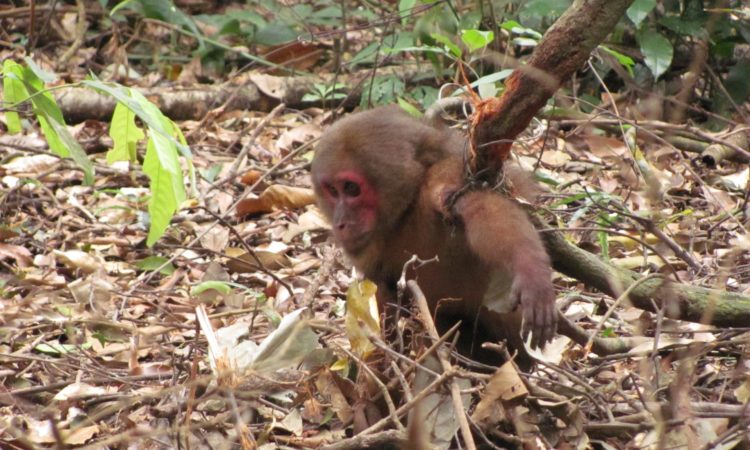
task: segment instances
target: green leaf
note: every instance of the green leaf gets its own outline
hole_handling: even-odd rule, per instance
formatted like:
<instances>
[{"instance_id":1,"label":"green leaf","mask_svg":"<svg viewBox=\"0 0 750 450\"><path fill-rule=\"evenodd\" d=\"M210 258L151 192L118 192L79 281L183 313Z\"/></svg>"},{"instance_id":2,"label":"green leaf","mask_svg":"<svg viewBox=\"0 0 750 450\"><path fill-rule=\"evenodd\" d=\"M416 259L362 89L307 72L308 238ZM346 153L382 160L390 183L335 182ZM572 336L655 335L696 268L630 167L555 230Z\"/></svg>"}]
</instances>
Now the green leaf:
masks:
<instances>
[{"instance_id":1,"label":"green leaf","mask_svg":"<svg viewBox=\"0 0 750 450\"><path fill-rule=\"evenodd\" d=\"M172 263L168 263L169 259L164 257L158 256L150 256L135 262L135 266L139 269L145 271L152 271L156 270L160 268L160 273L164 275L170 275L175 272L175 267Z\"/></svg>"},{"instance_id":2,"label":"green leaf","mask_svg":"<svg viewBox=\"0 0 750 450\"><path fill-rule=\"evenodd\" d=\"M658 79L669 67L671 63L673 55L673 48L669 40L657 32L649 29L645 29L638 33L638 39L644 59L644 63L651 71L655 79Z\"/></svg>"},{"instance_id":3,"label":"green leaf","mask_svg":"<svg viewBox=\"0 0 750 450\"><path fill-rule=\"evenodd\" d=\"M656 0L635 0L632 4L627 10L626 13L628 17L634 24L637 29L642 22L654 8L656 5Z\"/></svg>"},{"instance_id":4,"label":"green leaf","mask_svg":"<svg viewBox=\"0 0 750 450\"><path fill-rule=\"evenodd\" d=\"M514 69L504 69L499 71L482 77L476 80L469 85L474 89L482 84L495 83L504 79L511 75Z\"/></svg>"},{"instance_id":5,"label":"green leaf","mask_svg":"<svg viewBox=\"0 0 750 450\"><path fill-rule=\"evenodd\" d=\"M494 32L490 31L482 31L480 30L473 29L469 30L461 30L461 38L464 44L468 47L470 52L472 52L485 47L493 41L494 37Z\"/></svg>"},{"instance_id":6,"label":"green leaf","mask_svg":"<svg viewBox=\"0 0 750 450\"><path fill-rule=\"evenodd\" d=\"M534 39L538 41L542 38L542 34L537 31L533 29L522 26L521 24L512 20L502 23L500 27L515 34L526 36Z\"/></svg>"},{"instance_id":7,"label":"green leaf","mask_svg":"<svg viewBox=\"0 0 750 450\"><path fill-rule=\"evenodd\" d=\"M3 93L5 97L5 102L8 107L13 108L30 97L22 82L22 77L23 67L11 59L6 59L3 63ZM6 122L9 134L16 134L22 132L22 127L19 114L15 111L8 109L5 113Z\"/></svg>"},{"instance_id":8,"label":"green leaf","mask_svg":"<svg viewBox=\"0 0 750 450\"><path fill-rule=\"evenodd\" d=\"M409 114L413 117L418 118L422 116L421 112L411 104L400 96L397 100L400 107Z\"/></svg>"},{"instance_id":9,"label":"green leaf","mask_svg":"<svg viewBox=\"0 0 750 450\"><path fill-rule=\"evenodd\" d=\"M152 195L149 201L148 209L151 222L146 245L151 246L163 235L179 206L186 198L182 176L178 158L177 148L173 141L158 133L149 131L149 138L142 171L149 177Z\"/></svg>"},{"instance_id":10,"label":"green leaf","mask_svg":"<svg viewBox=\"0 0 750 450\"><path fill-rule=\"evenodd\" d=\"M90 185L94 182L94 170L93 165L84 151L67 129L62 113L53 96L46 90L42 81L37 75L43 72L26 67L23 71L22 76L25 87L30 96L34 112L38 119L43 133L51 150L58 155L64 157L70 156L84 172L84 184ZM27 59L27 64L32 62Z\"/></svg>"},{"instance_id":11,"label":"green leaf","mask_svg":"<svg viewBox=\"0 0 750 450\"><path fill-rule=\"evenodd\" d=\"M144 97L139 91L122 86L115 83L107 83L97 80L83 80L81 84L104 92L110 95L133 111L149 128L149 132L156 131L164 137L173 141L179 150L181 154L187 158L193 158L188 146L177 140L173 135L171 121L165 118L159 109Z\"/></svg>"},{"instance_id":12,"label":"green leaf","mask_svg":"<svg viewBox=\"0 0 750 450\"><path fill-rule=\"evenodd\" d=\"M634 60L630 57L600 44L599 48L604 51L615 57L620 65L622 65L628 72L633 77L633 68L635 64Z\"/></svg>"},{"instance_id":13,"label":"green leaf","mask_svg":"<svg viewBox=\"0 0 750 450\"><path fill-rule=\"evenodd\" d=\"M110 125L110 135L113 140L113 148L107 153L106 158L109 165L116 161L128 161L137 162L136 148L137 142L145 137L143 130L136 125L135 120L135 113L122 103L118 102L115 108Z\"/></svg>"},{"instance_id":14,"label":"green leaf","mask_svg":"<svg viewBox=\"0 0 750 450\"><path fill-rule=\"evenodd\" d=\"M281 23L271 23L259 29L254 37L254 42L263 45L270 45L268 46L278 45L293 41L297 39L298 33L288 25Z\"/></svg>"},{"instance_id":15,"label":"green leaf","mask_svg":"<svg viewBox=\"0 0 750 450\"><path fill-rule=\"evenodd\" d=\"M62 344L54 342L49 343L41 343L34 347L35 351L53 356L60 356L64 354L72 353L77 351L76 345L66 344Z\"/></svg>"},{"instance_id":16,"label":"green leaf","mask_svg":"<svg viewBox=\"0 0 750 450\"><path fill-rule=\"evenodd\" d=\"M229 294L232 290L232 286L227 283L219 281L206 281L198 284L191 289L191 295L198 295L209 290L214 290L224 295Z\"/></svg>"},{"instance_id":17,"label":"green leaf","mask_svg":"<svg viewBox=\"0 0 750 450\"><path fill-rule=\"evenodd\" d=\"M522 16L539 18L544 17L556 17L561 15L569 7L573 0L530 0L521 8L520 13Z\"/></svg>"},{"instance_id":18,"label":"green leaf","mask_svg":"<svg viewBox=\"0 0 750 450\"><path fill-rule=\"evenodd\" d=\"M53 73L46 71L36 64L34 60L29 57L25 57L23 62L26 62L28 69L32 71L35 76L40 80L41 80L41 84L52 83L57 81L58 77Z\"/></svg>"},{"instance_id":19,"label":"green leaf","mask_svg":"<svg viewBox=\"0 0 750 450\"><path fill-rule=\"evenodd\" d=\"M659 18L659 24L678 34L685 36L690 36L696 38L707 37L706 24L704 20L690 19L677 16L667 16Z\"/></svg>"},{"instance_id":20,"label":"green leaf","mask_svg":"<svg viewBox=\"0 0 750 450\"><path fill-rule=\"evenodd\" d=\"M431 33L430 35L433 39L439 43L444 45L447 50L454 56L457 58L461 58L461 50L457 45L452 42L450 38L444 35L437 33Z\"/></svg>"},{"instance_id":21,"label":"green leaf","mask_svg":"<svg viewBox=\"0 0 750 450\"><path fill-rule=\"evenodd\" d=\"M416 0L400 0L398 6L402 24L403 25L407 24L409 18L411 17L412 11L416 3Z\"/></svg>"}]
</instances>

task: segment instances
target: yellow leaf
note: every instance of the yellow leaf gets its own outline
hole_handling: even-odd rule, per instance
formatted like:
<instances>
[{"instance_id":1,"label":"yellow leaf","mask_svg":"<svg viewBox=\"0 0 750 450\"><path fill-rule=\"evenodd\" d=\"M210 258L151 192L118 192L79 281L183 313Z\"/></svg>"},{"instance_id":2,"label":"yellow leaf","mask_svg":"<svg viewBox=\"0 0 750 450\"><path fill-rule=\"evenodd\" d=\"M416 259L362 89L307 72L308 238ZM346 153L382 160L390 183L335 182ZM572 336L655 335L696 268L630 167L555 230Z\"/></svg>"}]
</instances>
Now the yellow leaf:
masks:
<instances>
[{"instance_id":1,"label":"yellow leaf","mask_svg":"<svg viewBox=\"0 0 750 450\"><path fill-rule=\"evenodd\" d=\"M372 282L368 280L356 281L351 285L347 293L347 310L345 318L345 325L347 335L354 353L364 358L376 348L370 341L368 337L372 335L380 336L379 314L375 294L377 290L377 286Z\"/></svg>"}]
</instances>

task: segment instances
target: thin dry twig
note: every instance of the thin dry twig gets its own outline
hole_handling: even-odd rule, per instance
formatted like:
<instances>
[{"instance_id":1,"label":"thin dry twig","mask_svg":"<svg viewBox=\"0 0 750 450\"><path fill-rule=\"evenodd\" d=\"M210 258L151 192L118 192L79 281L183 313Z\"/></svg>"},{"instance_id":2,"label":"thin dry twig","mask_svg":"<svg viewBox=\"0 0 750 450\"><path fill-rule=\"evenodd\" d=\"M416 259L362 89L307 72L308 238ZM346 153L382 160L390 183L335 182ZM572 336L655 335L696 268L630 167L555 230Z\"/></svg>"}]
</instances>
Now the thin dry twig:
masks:
<instances>
[{"instance_id":1,"label":"thin dry twig","mask_svg":"<svg viewBox=\"0 0 750 450\"><path fill-rule=\"evenodd\" d=\"M453 405L456 416L466 448L470 450L477 450L465 412L461 396L460 388L455 380L451 380L450 388ZM414 299L419 309L421 318L430 337L436 340L440 338L436 328L426 299L418 284L413 280L409 280L406 284ZM438 350L437 355L446 374L453 369L444 352Z\"/></svg>"}]
</instances>

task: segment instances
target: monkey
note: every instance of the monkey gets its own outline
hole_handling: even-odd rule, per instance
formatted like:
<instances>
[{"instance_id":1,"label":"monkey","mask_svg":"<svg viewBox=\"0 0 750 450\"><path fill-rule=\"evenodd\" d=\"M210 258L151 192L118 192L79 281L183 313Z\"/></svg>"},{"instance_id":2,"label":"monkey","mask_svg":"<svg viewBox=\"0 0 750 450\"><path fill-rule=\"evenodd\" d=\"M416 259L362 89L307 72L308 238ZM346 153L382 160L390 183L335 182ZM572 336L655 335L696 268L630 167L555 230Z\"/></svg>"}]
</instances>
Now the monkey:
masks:
<instances>
[{"instance_id":1,"label":"monkey","mask_svg":"<svg viewBox=\"0 0 750 450\"><path fill-rule=\"evenodd\" d=\"M531 347L543 347L555 334L557 318L550 260L539 236L525 212L512 198L490 189L465 189L465 138L455 130L416 119L396 105L351 114L331 126L321 135L311 167L312 182L319 208L331 224L334 239L358 271L378 285L377 299L382 312L396 297L396 284L407 261L414 255L423 260L436 259L408 273L420 284L435 318L447 328L461 318L480 323L492 339L506 339L512 348L524 355L523 340L531 333ZM497 311L492 306L493 296L510 296L508 304L516 309ZM509 177L517 176L512 170L508 170Z\"/></svg>"}]
</instances>

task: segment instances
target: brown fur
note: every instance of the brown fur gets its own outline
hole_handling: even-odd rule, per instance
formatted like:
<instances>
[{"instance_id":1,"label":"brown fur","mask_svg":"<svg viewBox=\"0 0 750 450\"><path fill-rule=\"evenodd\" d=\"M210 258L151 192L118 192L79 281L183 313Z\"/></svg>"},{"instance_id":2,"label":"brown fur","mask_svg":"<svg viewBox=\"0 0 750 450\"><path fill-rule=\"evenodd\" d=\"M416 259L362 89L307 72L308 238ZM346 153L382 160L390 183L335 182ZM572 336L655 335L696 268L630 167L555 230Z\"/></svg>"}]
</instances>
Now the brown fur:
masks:
<instances>
[{"instance_id":1,"label":"brown fur","mask_svg":"<svg viewBox=\"0 0 750 450\"><path fill-rule=\"evenodd\" d=\"M438 256L439 262L426 264L410 275L416 279L441 322L449 323L463 317L471 324L478 318L492 339L507 338L514 348L521 350L521 316L525 319L525 332L533 331L533 344L543 345L554 335L556 317L549 259L536 231L522 209L512 200L493 191L477 190L459 194L451 212L445 211L445 199L463 187L465 139L451 130L434 127L412 118L396 107L386 107L351 115L331 127L321 139L312 168L313 181L322 211L330 220L338 210L359 212L357 196L341 201L324 196L324 187L342 173L354 172L361 175L377 194L376 221L364 227L368 235L366 246L347 253L355 267L379 285L379 299L383 302L392 300L396 282L406 261L413 255L425 260ZM499 313L487 310L485 297L491 279L499 280L500 289L493 288L489 295L512 295L512 302L520 302L521 307L512 312ZM520 179L519 185L526 184L516 171L509 171L507 176ZM341 240L334 225L334 236Z\"/></svg>"}]
</instances>

